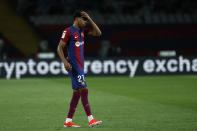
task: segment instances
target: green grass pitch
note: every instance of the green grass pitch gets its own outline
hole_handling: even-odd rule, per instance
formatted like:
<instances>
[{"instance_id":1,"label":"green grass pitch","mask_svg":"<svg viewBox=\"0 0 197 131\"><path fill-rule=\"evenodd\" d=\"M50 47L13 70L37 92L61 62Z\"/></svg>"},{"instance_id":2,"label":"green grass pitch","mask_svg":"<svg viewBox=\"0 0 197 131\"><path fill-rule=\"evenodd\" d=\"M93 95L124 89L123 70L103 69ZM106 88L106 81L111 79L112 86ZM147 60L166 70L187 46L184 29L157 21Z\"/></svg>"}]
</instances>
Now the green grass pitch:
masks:
<instances>
[{"instance_id":1,"label":"green grass pitch","mask_svg":"<svg viewBox=\"0 0 197 131\"><path fill-rule=\"evenodd\" d=\"M72 93L70 78L36 78L16 80L14 79L10 80L0 79L0 131L71 131L69 130L86 131L90 130L99 131L197 131L197 76L193 75L182 76L148 76L131 78L125 77L92 77L94 78L87 77L86 79L89 91L89 101L94 118L104 121L102 125L93 128L89 128L87 118L83 109L81 101L78 106L73 121L77 124L81 125L81 128L63 128L63 122L67 114Z\"/></svg>"}]
</instances>

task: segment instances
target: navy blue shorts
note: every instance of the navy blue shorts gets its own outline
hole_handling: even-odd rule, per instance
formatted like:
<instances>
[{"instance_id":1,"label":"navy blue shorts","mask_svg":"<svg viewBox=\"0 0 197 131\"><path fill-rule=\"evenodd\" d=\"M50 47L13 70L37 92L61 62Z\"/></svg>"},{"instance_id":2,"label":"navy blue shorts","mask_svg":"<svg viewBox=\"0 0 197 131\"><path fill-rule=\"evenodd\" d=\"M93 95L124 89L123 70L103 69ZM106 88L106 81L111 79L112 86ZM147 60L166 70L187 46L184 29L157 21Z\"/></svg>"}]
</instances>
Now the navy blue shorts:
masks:
<instances>
[{"instance_id":1,"label":"navy blue shorts","mask_svg":"<svg viewBox=\"0 0 197 131\"><path fill-rule=\"evenodd\" d=\"M87 87L87 85L85 79L84 72L81 68L81 70L78 70L72 69L72 71L68 71L69 75L71 79L72 85L72 89L74 90L78 90L78 89Z\"/></svg>"}]
</instances>

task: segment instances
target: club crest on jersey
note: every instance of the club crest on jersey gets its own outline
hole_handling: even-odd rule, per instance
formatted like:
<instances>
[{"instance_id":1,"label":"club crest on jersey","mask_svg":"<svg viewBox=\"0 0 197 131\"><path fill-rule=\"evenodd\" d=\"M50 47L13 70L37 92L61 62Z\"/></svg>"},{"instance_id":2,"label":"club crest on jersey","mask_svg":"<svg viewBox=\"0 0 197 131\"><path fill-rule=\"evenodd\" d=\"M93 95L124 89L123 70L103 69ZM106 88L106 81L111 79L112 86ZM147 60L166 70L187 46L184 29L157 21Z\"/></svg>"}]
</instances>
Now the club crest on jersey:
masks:
<instances>
[{"instance_id":1,"label":"club crest on jersey","mask_svg":"<svg viewBox=\"0 0 197 131\"><path fill-rule=\"evenodd\" d=\"M75 44L77 48L78 47L84 44L84 41L80 42L78 40Z\"/></svg>"},{"instance_id":2,"label":"club crest on jersey","mask_svg":"<svg viewBox=\"0 0 197 131\"><path fill-rule=\"evenodd\" d=\"M84 37L84 33L82 32L81 31L81 36Z\"/></svg>"}]
</instances>

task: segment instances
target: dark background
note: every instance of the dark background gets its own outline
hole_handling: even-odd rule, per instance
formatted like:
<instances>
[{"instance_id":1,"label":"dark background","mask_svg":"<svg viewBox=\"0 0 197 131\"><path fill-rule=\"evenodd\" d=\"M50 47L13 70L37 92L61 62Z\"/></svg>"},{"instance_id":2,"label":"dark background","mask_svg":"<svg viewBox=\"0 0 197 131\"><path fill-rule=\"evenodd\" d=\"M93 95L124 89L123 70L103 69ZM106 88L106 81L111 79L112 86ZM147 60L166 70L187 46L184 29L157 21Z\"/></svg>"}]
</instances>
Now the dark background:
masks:
<instances>
[{"instance_id":1,"label":"dark background","mask_svg":"<svg viewBox=\"0 0 197 131\"><path fill-rule=\"evenodd\" d=\"M1 17L0 26L0 43L4 43L0 47L0 59L36 57L36 54L40 52L56 52L57 46L63 29L73 24L73 19L72 14L77 9L87 11L92 18L99 26L102 32L102 36L97 38L91 37L86 37L85 55L88 57L118 57L151 56L158 56L158 52L162 50L171 50L176 51L176 55L193 56L197 56L197 7L196 9L197 1L195 0L164 0L166 1L157 0L90 0L80 1L74 0L1 0L1 6L0 13ZM31 39L27 38L31 35Z\"/></svg>"}]
</instances>

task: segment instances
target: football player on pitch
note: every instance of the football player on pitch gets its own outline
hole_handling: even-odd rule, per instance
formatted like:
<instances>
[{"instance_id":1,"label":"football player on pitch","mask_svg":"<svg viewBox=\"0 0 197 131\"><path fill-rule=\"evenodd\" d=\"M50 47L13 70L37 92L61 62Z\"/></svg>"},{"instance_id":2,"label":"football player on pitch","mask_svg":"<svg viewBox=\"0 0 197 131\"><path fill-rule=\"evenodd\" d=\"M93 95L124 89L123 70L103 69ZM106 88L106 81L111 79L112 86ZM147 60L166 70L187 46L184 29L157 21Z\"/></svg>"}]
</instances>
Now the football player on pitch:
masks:
<instances>
[{"instance_id":1,"label":"football player on pitch","mask_svg":"<svg viewBox=\"0 0 197 131\"><path fill-rule=\"evenodd\" d=\"M103 122L94 119L91 112L90 107L88 100L88 91L87 86L84 75L84 37L85 35L94 36L101 36L101 32L97 25L94 22L86 12L82 11L76 11L74 14L74 21L73 25L69 27L64 30L57 49L58 54L64 64L65 68L68 72L71 79L72 84L73 94L72 98L70 102L70 106L68 114L66 119L64 123L64 127L81 127L77 125L76 125L72 122L72 118L75 112L78 102L80 98L88 118L89 123L89 127L93 127L93 126L101 124ZM85 30L84 27L86 26L86 22L87 20L90 24L91 28L89 30ZM64 49L66 48L68 53L68 57L66 58L64 54Z\"/></svg>"}]
</instances>

